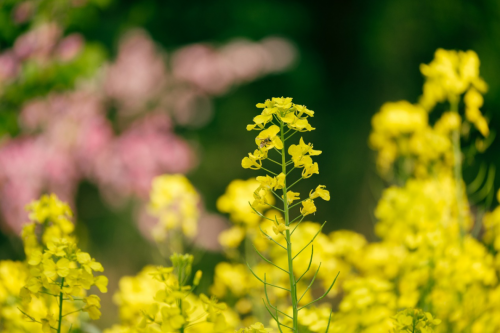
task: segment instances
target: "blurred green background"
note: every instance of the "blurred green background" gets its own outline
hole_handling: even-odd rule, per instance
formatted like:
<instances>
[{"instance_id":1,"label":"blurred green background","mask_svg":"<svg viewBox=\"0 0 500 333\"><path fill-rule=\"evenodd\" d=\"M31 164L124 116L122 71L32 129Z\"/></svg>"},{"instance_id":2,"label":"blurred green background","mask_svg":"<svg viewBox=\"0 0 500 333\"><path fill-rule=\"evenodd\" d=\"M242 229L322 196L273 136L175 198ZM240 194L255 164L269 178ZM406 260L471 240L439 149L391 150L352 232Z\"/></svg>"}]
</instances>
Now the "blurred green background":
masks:
<instances>
[{"instance_id":1,"label":"blurred green background","mask_svg":"<svg viewBox=\"0 0 500 333\"><path fill-rule=\"evenodd\" d=\"M327 221L326 230L349 229L362 232L373 240L373 210L384 184L377 176L372 153L367 144L371 117L384 102L405 99L416 103L423 81L419 69L419 64L430 62L437 48L475 50L481 59L481 74L489 85L482 111L490 120L490 129L499 129L500 87L500 2L493 0L463 1L441 0L424 0L334 1L329 2L260 0L220 1L105 0L83 1L69 9L62 1L42 1L34 20L57 20L64 29L64 35L80 33L91 50L73 65L56 70L59 76L35 75L4 87L0 118L4 144L22 134L18 125L20 107L30 98L47 96L50 92L72 90L80 77L91 77L104 61L116 59L120 37L132 28L141 27L168 53L193 43L208 43L217 47L239 37L257 42L272 35L288 39L297 49L297 59L287 71L268 75L234 87L223 94L213 97L213 116L205 126L198 128L176 125L173 131L195 148L198 163L187 175L202 196L206 210L216 213L216 202L232 179L245 179L256 176L254 171L241 169L241 159L254 148L254 132L246 132L245 127L258 112L254 105L272 97L293 97L296 103L305 105L316 113L311 123L317 130L305 134L305 140L314 143L314 148L324 151L317 159L321 174L297 186L298 192L307 192L319 183L327 186L331 193L332 201L319 203L315 221ZM146 264L163 262L157 251L138 231L134 223L136 206L133 199L118 207L111 206L105 202L99 189L93 182L85 180L78 183L75 202L81 245L108 268L112 292L120 276L135 273ZM21 2L12 0L5 0L0 3L0 51L11 49L18 37L32 27L32 23L12 24L12 11ZM0 234L0 259L23 259L21 241L5 228ZM499 145L497 139L487 152L476 157L474 164L464 166L465 179L471 182L482 163L499 165ZM209 285L214 263L222 258L218 253L207 253L205 259L194 268L207 269L205 287ZM111 315L102 319L104 327L114 319ZM109 107L108 118L113 121L113 108Z\"/></svg>"}]
</instances>

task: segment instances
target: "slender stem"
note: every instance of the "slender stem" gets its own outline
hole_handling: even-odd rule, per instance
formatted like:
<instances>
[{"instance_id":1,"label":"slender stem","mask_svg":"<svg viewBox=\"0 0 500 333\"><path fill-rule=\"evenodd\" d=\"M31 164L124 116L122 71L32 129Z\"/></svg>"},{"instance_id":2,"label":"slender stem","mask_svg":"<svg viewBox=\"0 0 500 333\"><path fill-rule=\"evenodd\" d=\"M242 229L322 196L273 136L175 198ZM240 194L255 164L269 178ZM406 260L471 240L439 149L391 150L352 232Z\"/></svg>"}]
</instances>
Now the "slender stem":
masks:
<instances>
[{"instance_id":1,"label":"slender stem","mask_svg":"<svg viewBox=\"0 0 500 333\"><path fill-rule=\"evenodd\" d=\"M263 170L272 174L276 176L277 176L277 174L271 171L266 169L263 167L260 168L263 169Z\"/></svg>"},{"instance_id":2,"label":"slender stem","mask_svg":"<svg viewBox=\"0 0 500 333\"><path fill-rule=\"evenodd\" d=\"M295 168L295 165L292 169L291 168L289 172L288 170L288 173L285 175L287 175L292 172Z\"/></svg>"},{"instance_id":3,"label":"slender stem","mask_svg":"<svg viewBox=\"0 0 500 333\"><path fill-rule=\"evenodd\" d=\"M293 267L292 250L290 230L286 230L287 253L288 261L288 268L290 284L290 291L292 303L293 313L293 324L292 333L298 333L298 310L297 293L294 273L293 272ZM283 197L285 221L286 226L290 225L289 224L289 210L288 205L287 194L286 177L285 177L283 190ZM285 141L283 129L283 124L281 121L280 125L281 129L281 141L283 142L282 153L282 170L283 174L287 175L286 155L285 145Z\"/></svg>"},{"instance_id":4,"label":"slender stem","mask_svg":"<svg viewBox=\"0 0 500 333\"><path fill-rule=\"evenodd\" d=\"M300 204L310 198L305 198L307 199L304 199L300 201L289 207L290 209Z\"/></svg>"},{"instance_id":5,"label":"slender stem","mask_svg":"<svg viewBox=\"0 0 500 333\"><path fill-rule=\"evenodd\" d=\"M62 316L63 317L70 315L77 312L83 311L83 307L82 309L80 309L67 313Z\"/></svg>"},{"instance_id":6,"label":"slender stem","mask_svg":"<svg viewBox=\"0 0 500 333\"><path fill-rule=\"evenodd\" d=\"M299 182L299 181L303 179L302 177L300 178L290 186L287 188L289 189Z\"/></svg>"},{"instance_id":7,"label":"slender stem","mask_svg":"<svg viewBox=\"0 0 500 333\"><path fill-rule=\"evenodd\" d=\"M282 139L283 143L284 142L289 139L295 134L299 131L295 131L295 132L289 135L286 139Z\"/></svg>"},{"instance_id":8,"label":"slender stem","mask_svg":"<svg viewBox=\"0 0 500 333\"><path fill-rule=\"evenodd\" d=\"M299 214L296 218L289 222L289 224L291 224L296 221L296 220L302 216L301 222L304 217L301 213L300 216ZM294 229L295 231L296 226ZM291 235L293 232L292 230L292 232Z\"/></svg>"},{"instance_id":9,"label":"slender stem","mask_svg":"<svg viewBox=\"0 0 500 333\"><path fill-rule=\"evenodd\" d=\"M266 159L272 162L281 166L281 164L277 162L270 158L268 158Z\"/></svg>"},{"instance_id":10,"label":"slender stem","mask_svg":"<svg viewBox=\"0 0 500 333\"><path fill-rule=\"evenodd\" d=\"M61 288L59 296L59 315L58 324L57 333L61 333L62 320L63 302L63 294L62 289L64 285L64 276L61 281L61 283L60 288Z\"/></svg>"},{"instance_id":11,"label":"slender stem","mask_svg":"<svg viewBox=\"0 0 500 333\"><path fill-rule=\"evenodd\" d=\"M268 203L266 203L267 205L273 208L282 212L285 212L283 210L275 206Z\"/></svg>"},{"instance_id":12,"label":"slender stem","mask_svg":"<svg viewBox=\"0 0 500 333\"><path fill-rule=\"evenodd\" d=\"M283 202L283 199L273 190L270 191L277 197L277 198Z\"/></svg>"},{"instance_id":13,"label":"slender stem","mask_svg":"<svg viewBox=\"0 0 500 333\"><path fill-rule=\"evenodd\" d=\"M305 216L302 215L302 218L294 228L291 233L292 236L293 234L297 228L301 223L303 220Z\"/></svg>"}]
</instances>

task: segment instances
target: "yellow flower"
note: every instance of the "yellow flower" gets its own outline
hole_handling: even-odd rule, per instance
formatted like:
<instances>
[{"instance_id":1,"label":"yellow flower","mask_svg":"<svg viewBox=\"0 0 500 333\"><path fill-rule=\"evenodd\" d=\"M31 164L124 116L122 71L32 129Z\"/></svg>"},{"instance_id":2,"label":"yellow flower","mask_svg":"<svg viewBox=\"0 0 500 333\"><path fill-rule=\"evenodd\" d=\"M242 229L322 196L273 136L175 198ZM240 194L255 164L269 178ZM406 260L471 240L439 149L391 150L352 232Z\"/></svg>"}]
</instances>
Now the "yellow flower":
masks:
<instances>
[{"instance_id":1,"label":"yellow flower","mask_svg":"<svg viewBox=\"0 0 500 333\"><path fill-rule=\"evenodd\" d=\"M314 205L314 201L311 199L307 199L302 202L302 206L303 206L300 210L301 214L304 216L315 213L316 211L316 206Z\"/></svg>"},{"instance_id":2,"label":"yellow flower","mask_svg":"<svg viewBox=\"0 0 500 333\"><path fill-rule=\"evenodd\" d=\"M242 228L238 226L234 226L229 229L222 231L219 235L219 242L223 247L230 248L237 248L243 240L245 236L245 230Z\"/></svg>"},{"instance_id":3,"label":"yellow flower","mask_svg":"<svg viewBox=\"0 0 500 333\"><path fill-rule=\"evenodd\" d=\"M309 164L312 164L312 159L308 156L313 156L320 155L321 151L312 149L312 144L310 143L306 145L301 137L298 145L290 145L288 152L292 157L293 162L295 167L302 167Z\"/></svg>"},{"instance_id":4,"label":"yellow flower","mask_svg":"<svg viewBox=\"0 0 500 333\"><path fill-rule=\"evenodd\" d=\"M254 177L253 179L243 180L233 180L228 186L224 194L217 201L217 209L223 213L228 213L230 218L233 223L241 223L247 225L256 225L260 220L259 215L255 214L249 203L254 199L253 194L256 188L260 185ZM271 204L275 203L274 197L272 193L267 193L267 202ZM270 208L266 204L266 207L260 206L255 208L261 213L263 209Z\"/></svg>"},{"instance_id":5,"label":"yellow flower","mask_svg":"<svg viewBox=\"0 0 500 333\"><path fill-rule=\"evenodd\" d=\"M280 127L273 125L268 128L260 132L258 136L256 137L255 141L260 150L267 151L275 147L279 150L283 148L283 144L281 140L277 135L280 131Z\"/></svg>"},{"instance_id":6,"label":"yellow flower","mask_svg":"<svg viewBox=\"0 0 500 333\"><path fill-rule=\"evenodd\" d=\"M287 201L289 206L293 201L301 199L300 198L300 193L298 192L294 192L290 190L290 191L287 192Z\"/></svg>"},{"instance_id":7,"label":"yellow flower","mask_svg":"<svg viewBox=\"0 0 500 333\"><path fill-rule=\"evenodd\" d=\"M52 259L47 259L43 261L43 267L45 276L50 279L55 280L58 276L62 277L66 277L69 273L69 260L65 258L61 258L56 264Z\"/></svg>"},{"instance_id":8,"label":"yellow flower","mask_svg":"<svg viewBox=\"0 0 500 333\"><path fill-rule=\"evenodd\" d=\"M304 168L302 172L302 177L305 179L310 177L314 174L319 174L319 170L318 165L315 161L313 164L309 164L304 166Z\"/></svg>"},{"instance_id":9,"label":"yellow flower","mask_svg":"<svg viewBox=\"0 0 500 333\"><path fill-rule=\"evenodd\" d=\"M89 297L85 297L83 300L86 305L82 310L88 313L90 318L94 320L96 320L100 318L101 314L100 308L101 308L100 302L100 298L96 295L90 295Z\"/></svg>"},{"instance_id":10,"label":"yellow flower","mask_svg":"<svg viewBox=\"0 0 500 333\"><path fill-rule=\"evenodd\" d=\"M276 184L274 189L276 190L279 189L283 189L285 185L286 175L284 173L280 173L277 177L276 175Z\"/></svg>"},{"instance_id":11,"label":"yellow flower","mask_svg":"<svg viewBox=\"0 0 500 333\"><path fill-rule=\"evenodd\" d=\"M285 230L289 230L289 227L285 225L282 221L283 220L279 220L277 225L275 225L273 226L273 230L276 235L282 234Z\"/></svg>"},{"instance_id":12,"label":"yellow flower","mask_svg":"<svg viewBox=\"0 0 500 333\"><path fill-rule=\"evenodd\" d=\"M294 104L294 107L297 113L297 117L301 118L304 113L308 116L313 117L314 115L314 111L310 110L308 110L306 106Z\"/></svg>"},{"instance_id":13,"label":"yellow flower","mask_svg":"<svg viewBox=\"0 0 500 333\"><path fill-rule=\"evenodd\" d=\"M459 51L438 49L432 62L428 64L422 64L420 68L422 74L426 77L426 81L424 85L424 93L420 99L420 103L428 110L432 109L436 103L442 102L446 99L451 102L457 100L459 96L472 86L479 91L484 92L487 90L487 86L483 79L479 76L479 67L480 63L477 54L473 51Z\"/></svg>"},{"instance_id":14,"label":"yellow flower","mask_svg":"<svg viewBox=\"0 0 500 333\"><path fill-rule=\"evenodd\" d=\"M268 175L264 176L259 176L256 178L259 183L262 184L259 186L268 190L274 189L274 188L276 185L276 178Z\"/></svg>"},{"instance_id":15,"label":"yellow flower","mask_svg":"<svg viewBox=\"0 0 500 333\"><path fill-rule=\"evenodd\" d=\"M286 98L283 97L279 98L275 97L271 99L274 104L274 107L279 108L277 109L281 112L287 112L292 106L292 101L293 99L288 97Z\"/></svg>"},{"instance_id":16,"label":"yellow flower","mask_svg":"<svg viewBox=\"0 0 500 333\"><path fill-rule=\"evenodd\" d=\"M269 191L264 188L260 187L258 189L254 191L253 195L254 199L252 206L256 209L261 208L261 209L265 207L269 204L270 204L268 200L269 196Z\"/></svg>"},{"instance_id":17,"label":"yellow flower","mask_svg":"<svg viewBox=\"0 0 500 333\"><path fill-rule=\"evenodd\" d=\"M162 328L161 328L163 332L168 332L173 330L175 331L181 328L185 324L186 320L182 315L180 309L177 307L166 306L161 308L162 320Z\"/></svg>"},{"instance_id":18,"label":"yellow flower","mask_svg":"<svg viewBox=\"0 0 500 333\"><path fill-rule=\"evenodd\" d=\"M434 333L434 327L440 324L442 320L434 319L432 315L428 312L424 312L419 309L407 309L399 312L393 317L396 325L395 333L415 332L420 333Z\"/></svg>"},{"instance_id":19,"label":"yellow flower","mask_svg":"<svg viewBox=\"0 0 500 333\"><path fill-rule=\"evenodd\" d=\"M272 329L265 328L263 324L259 322L257 322L246 328L243 328L237 331L236 333L267 333L272 332Z\"/></svg>"},{"instance_id":20,"label":"yellow flower","mask_svg":"<svg viewBox=\"0 0 500 333\"><path fill-rule=\"evenodd\" d=\"M165 240L170 230L180 230L187 237L192 238L197 235L199 214L199 207L200 198L195 188L185 176L180 174L166 175L159 176L153 179L150 194L150 201L148 207L148 212L153 216L158 218L159 220L153 231L153 235L157 241Z\"/></svg>"},{"instance_id":21,"label":"yellow flower","mask_svg":"<svg viewBox=\"0 0 500 333\"><path fill-rule=\"evenodd\" d=\"M318 186L314 191L313 193L312 189L309 195L310 199L314 199L318 197L321 197L323 200L328 201L330 200L330 195L329 191L324 188L327 186L323 185L318 185Z\"/></svg>"},{"instance_id":22,"label":"yellow flower","mask_svg":"<svg viewBox=\"0 0 500 333\"><path fill-rule=\"evenodd\" d=\"M45 333L51 333L53 328L56 328L57 324L57 322L54 318L52 314L48 313L46 317L41 319L42 327L42 331Z\"/></svg>"},{"instance_id":23,"label":"yellow flower","mask_svg":"<svg viewBox=\"0 0 500 333\"><path fill-rule=\"evenodd\" d=\"M287 126L289 128L300 132L311 131L315 129L309 123L307 119L303 118L299 118L292 113L291 113L286 117L282 118L282 120Z\"/></svg>"}]
</instances>

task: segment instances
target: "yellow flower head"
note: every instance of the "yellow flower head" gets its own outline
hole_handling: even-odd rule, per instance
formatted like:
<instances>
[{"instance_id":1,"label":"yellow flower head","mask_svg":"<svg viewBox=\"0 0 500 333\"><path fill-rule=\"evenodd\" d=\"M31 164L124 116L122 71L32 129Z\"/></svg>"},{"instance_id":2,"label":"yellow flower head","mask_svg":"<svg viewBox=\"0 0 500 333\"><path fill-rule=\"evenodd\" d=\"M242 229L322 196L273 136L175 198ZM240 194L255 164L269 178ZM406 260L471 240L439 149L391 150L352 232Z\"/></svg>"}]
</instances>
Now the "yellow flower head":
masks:
<instances>
[{"instance_id":1,"label":"yellow flower head","mask_svg":"<svg viewBox=\"0 0 500 333\"><path fill-rule=\"evenodd\" d=\"M327 187L324 185L318 185L318 186L314 191L314 193L311 189L310 196L309 194L310 199L314 199L318 197L321 197L323 200L328 201L330 200L330 195L329 191L325 189Z\"/></svg>"},{"instance_id":2,"label":"yellow flower head","mask_svg":"<svg viewBox=\"0 0 500 333\"><path fill-rule=\"evenodd\" d=\"M319 174L319 170L318 165L315 161L313 164L309 164L304 166L304 168L302 172L302 177L305 179L310 177L314 174Z\"/></svg>"},{"instance_id":3,"label":"yellow flower head","mask_svg":"<svg viewBox=\"0 0 500 333\"><path fill-rule=\"evenodd\" d=\"M163 240L167 237L168 231L175 229L179 229L188 237L193 238L197 233L197 226L199 215L199 209L198 207L200 200L199 196L194 187L184 175L177 174L173 175L165 175L159 176L153 179L148 210L151 215L159 218L159 222L152 232L156 240Z\"/></svg>"},{"instance_id":4,"label":"yellow flower head","mask_svg":"<svg viewBox=\"0 0 500 333\"><path fill-rule=\"evenodd\" d=\"M315 213L316 211L316 206L314 205L314 201L311 199L307 199L302 202L302 206L303 206L300 210L301 214L304 216Z\"/></svg>"},{"instance_id":5,"label":"yellow flower head","mask_svg":"<svg viewBox=\"0 0 500 333\"><path fill-rule=\"evenodd\" d=\"M283 149L283 144L280 137L276 135L280 132L280 127L273 125L268 128L260 132L258 136L256 137L255 141L260 150L267 151L273 148L279 149Z\"/></svg>"},{"instance_id":6,"label":"yellow flower head","mask_svg":"<svg viewBox=\"0 0 500 333\"><path fill-rule=\"evenodd\" d=\"M289 206L293 201L301 199L300 198L300 193L298 192L294 192L290 190L290 191L287 192L287 201Z\"/></svg>"},{"instance_id":7,"label":"yellow flower head","mask_svg":"<svg viewBox=\"0 0 500 333\"><path fill-rule=\"evenodd\" d=\"M254 200L254 190L259 187L260 183L254 178L253 179L243 180L233 180L227 187L225 192L217 201L217 208L220 212L229 214L230 220L234 223L248 225L255 225L260 221L260 217L256 214L248 203ZM275 203L274 197L272 193L266 192L266 199L268 203L273 204ZM265 207L261 206L254 208L261 212L270 206L266 205Z\"/></svg>"}]
</instances>

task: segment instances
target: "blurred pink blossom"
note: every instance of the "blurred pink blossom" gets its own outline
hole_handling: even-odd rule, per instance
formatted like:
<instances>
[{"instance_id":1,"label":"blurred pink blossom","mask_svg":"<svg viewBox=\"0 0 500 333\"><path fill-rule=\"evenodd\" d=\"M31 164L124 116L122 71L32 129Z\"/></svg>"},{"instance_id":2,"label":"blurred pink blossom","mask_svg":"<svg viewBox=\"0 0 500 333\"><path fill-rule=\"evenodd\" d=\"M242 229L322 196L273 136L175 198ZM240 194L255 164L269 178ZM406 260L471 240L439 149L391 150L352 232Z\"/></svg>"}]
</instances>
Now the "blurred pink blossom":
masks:
<instances>
[{"instance_id":1,"label":"blurred pink blossom","mask_svg":"<svg viewBox=\"0 0 500 333\"><path fill-rule=\"evenodd\" d=\"M58 58L63 61L69 61L75 58L79 54L83 47L84 43L83 37L79 34L75 33L69 35L63 39L58 43L56 51L55 51Z\"/></svg>"},{"instance_id":2,"label":"blurred pink blossom","mask_svg":"<svg viewBox=\"0 0 500 333\"><path fill-rule=\"evenodd\" d=\"M14 51L18 58L23 59L35 59L42 62L47 61L62 33L60 27L54 23L45 23L32 30L31 30L17 38L14 44Z\"/></svg>"},{"instance_id":3,"label":"blurred pink blossom","mask_svg":"<svg viewBox=\"0 0 500 333\"><path fill-rule=\"evenodd\" d=\"M174 76L178 79L192 83L207 93L214 95L220 95L226 93L231 86L254 80L259 77L275 72L283 71L292 65L296 57L296 50L290 42L282 38L275 37L266 39L261 42L253 42L243 39L233 40L218 50L208 45L196 44L182 48L174 53L172 57L172 68Z\"/></svg>"},{"instance_id":4,"label":"blurred pink blossom","mask_svg":"<svg viewBox=\"0 0 500 333\"><path fill-rule=\"evenodd\" d=\"M171 132L171 123L165 115L160 113L147 116L136 122L103 151L95 157L95 162L93 171L98 183L102 184L101 188L110 197L119 197L123 198L132 195L147 199L153 177L165 173L184 173L191 169L196 158L187 143Z\"/></svg>"},{"instance_id":5,"label":"blurred pink blossom","mask_svg":"<svg viewBox=\"0 0 500 333\"><path fill-rule=\"evenodd\" d=\"M17 75L19 68L19 63L16 57L12 51L7 51L2 54L0 54L0 83L2 83L2 81L6 81L13 78Z\"/></svg>"},{"instance_id":6,"label":"blurred pink blossom","mask_svg":"<svg viewBox=\"0 0 500 333\"><path fill-rule=\"evenodd\" d=\"M47 144L42 138L19 138L8 142L0 148L0 194L2 198L0 202L1 212L8 228L17 233L20 231L22 223L26 221L26 213L23 207L32 200L38 197L42 191L53 192L68 202L72 202L79 175L70 157Z\"/></svg>"},{"instance_id":7,"label":"blurred pink blossom","mask_svg":"<svg viewBox=\"0 0 500 333\"><path fill-rule=\"evenodd\" d=\"M120 43L118 55L116 62L109 67L105 83L105 89L108 95L116 101L122 112L131 113L136 113L142 109L148 102L154 101L165 87L166 79L166 69L163 56L158 51L156 46L146 33L141 30L133 30L124 36Z\"/></svg>"},{"instance_id":8,"label":"blurred pink blossom","mask_svg":"<svg viewBox=\"0 0 500 333\"><path fill-rule=\"evenodd\" d=\"M34 5L32 1L24 1L16 5L16 6L13 11L13 21L17 24L21 24L27 22L31 17L33 13L34 7Z\"/></svg>"},{"instance_id":9,"label":"blurred pink blossom","mask_svg":"<svg viewBox=\"0 0 500 333\"><path fill-rule=\"evenodd\" d=\"M165 173L186 173L197 164L195 153L188 143L173 132L175 124L190 127L201 127L209 122L213 113L212 97L224 94L234 86L251 81L268 74L283 71L290 67L296 59L296 49L287 39L272 37L256 42L241 39L232 41L221 47L216 47L206 44L193 44L177 50L169 59L144 30L132 30L120 40L117 59L106 66L107 70L98 73L97 78L67 93L53 93L48 96L28 101L22 108L19 119L22 136L4 142L0 147L0 211L7 228L17 232L25 220L24 205L44 192L54 192L63 199L72 202L79 182L85 178L94 182L110 204L119 204L133 196L143 203L147 200L152 178ZM14 44L13 51L7 51L0 55L0 82L14 78L24 60L49 61L69 61L79 54L84 44L83 38L77 34L70 35L61 40L62 32L55 23L41 25L19 37ZM216 249L216 232L212 236L211 232L224 226L218 216L204 214L200 221L201 234L197 242L209 249ZM107 117L111 105L116 111L116 120L113 125Z\"/></svg>"}]
</instances>

